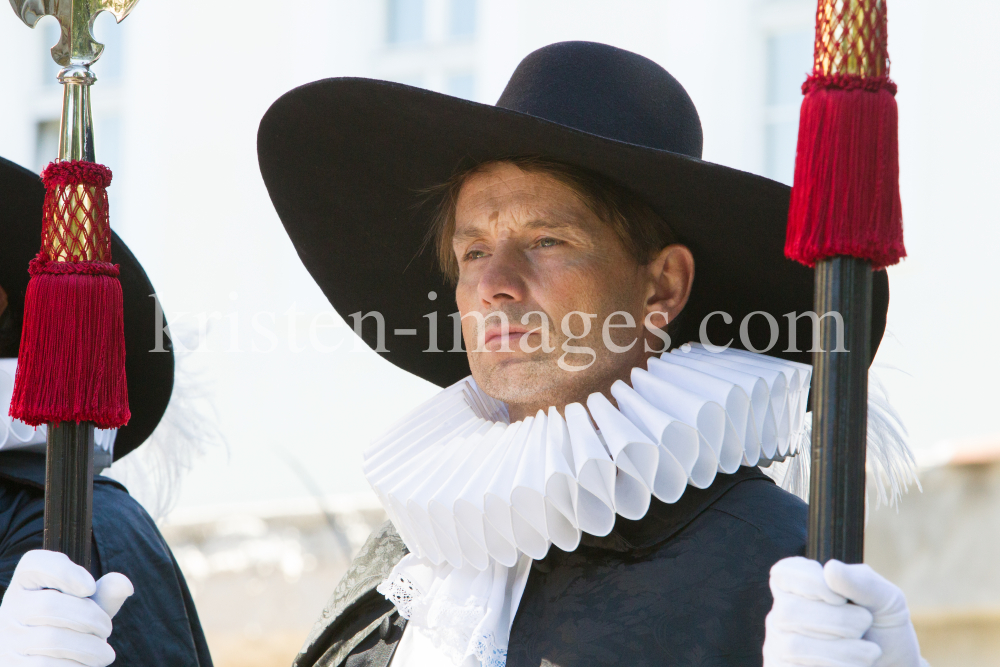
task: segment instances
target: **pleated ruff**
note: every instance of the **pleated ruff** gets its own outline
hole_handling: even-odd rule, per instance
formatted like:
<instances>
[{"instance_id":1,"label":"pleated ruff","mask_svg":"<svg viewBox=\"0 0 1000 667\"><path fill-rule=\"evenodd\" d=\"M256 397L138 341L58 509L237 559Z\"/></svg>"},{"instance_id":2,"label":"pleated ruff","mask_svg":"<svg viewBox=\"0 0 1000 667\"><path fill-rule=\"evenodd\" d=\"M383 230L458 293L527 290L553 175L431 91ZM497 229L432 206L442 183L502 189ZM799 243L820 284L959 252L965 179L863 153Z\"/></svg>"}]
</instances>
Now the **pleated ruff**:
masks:
<instances>
[{"instance_id":1,"label":"pleated ruff","mask_svg":"<svg viewBox=\"0 0 1000 667\"><path fill-rule=\"evenodd\" d=\"M543 559L552 543L567 552L576 549L584 532L600 537L611 532L617 514L634 521L645 516L653 496L666 503L675 503L689 486L708 488L717 473L734 473L741 465L754 466L782 460L799 452L811 375L811 366L738 350L714 351L693 342L648 361L648 369L634 368L630 385L618 380L611 389L617 408L602 393L591 394L586 405L568 404L562 416L554 407L510 424L506 406L482 392L471 377L460 380L411 412L365 450L363 471L409 550L417 558L435 566L485 571L496 563L511 569L523 554L533 559Z\"/></svg>"}]
</instances>

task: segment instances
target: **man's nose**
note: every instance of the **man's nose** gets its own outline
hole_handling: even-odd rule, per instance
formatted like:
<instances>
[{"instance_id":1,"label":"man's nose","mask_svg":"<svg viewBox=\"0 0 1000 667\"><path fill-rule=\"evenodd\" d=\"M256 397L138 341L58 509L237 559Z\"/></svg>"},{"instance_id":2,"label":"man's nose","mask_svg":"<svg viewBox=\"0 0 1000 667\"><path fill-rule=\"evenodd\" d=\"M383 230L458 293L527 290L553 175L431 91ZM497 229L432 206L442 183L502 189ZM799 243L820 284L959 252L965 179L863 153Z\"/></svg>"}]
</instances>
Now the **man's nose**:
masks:
<instances>
[{"instance_id":1,"label":"man's nose","mask_svg":"<svg viewBox=\"0 0 1000 667\"><path fill-rule=\"evenodd\" d=\"M494 249L492 255L485 259L488 264L480 279L478 286L479 296L484 303L494 305L504 301L520 302L525 298L524 265L523 253L510 241L501 241Z\"/></svg>"}]
</instances>

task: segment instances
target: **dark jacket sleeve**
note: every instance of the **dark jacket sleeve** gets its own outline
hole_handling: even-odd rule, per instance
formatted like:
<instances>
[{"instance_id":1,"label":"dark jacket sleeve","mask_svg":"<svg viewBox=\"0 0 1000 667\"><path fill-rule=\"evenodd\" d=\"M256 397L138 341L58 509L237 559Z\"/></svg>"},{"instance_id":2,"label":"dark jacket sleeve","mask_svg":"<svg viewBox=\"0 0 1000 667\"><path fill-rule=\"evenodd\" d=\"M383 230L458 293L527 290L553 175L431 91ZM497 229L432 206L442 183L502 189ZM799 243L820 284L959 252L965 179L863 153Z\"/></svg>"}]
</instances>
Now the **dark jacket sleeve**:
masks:
<instances>
[{"instance_id":1,"label":"dark jacket sleeve","mask_svg":"<svg viewBox=\"0 0 1000 667\"><path fill-rule=\"evenodd\" d=\"M114 619L114 631L109 641L117 656L115 667L149 667L164 665L183 667L212 667L211 657L189 589L172 553L150 516L122 487L112 483L94 483L94 536L101 562L102 573L120 572L129 577L135 588L135 594L128 599Z\"/></svg>"},{"instance_id":2,"label":"dark jacket sleeve","mask_svg":"<svg viewBox=\"0 0 1000 667\"><path fill-rule=\"evenodd\" d=\"M126 601L114 620L114 630L108 641L116 653L115 667L150 667L164 665L183 667L212 667L211 657L189 590L172 554L149 515L121 486L110 480L97 478L94 485L93 537L92 572L96 578L113 571L125 574L135 586L135 594ZM20 483L0 476L0 594L5 592L17 563L26 551L42 548L44 501L44 492L35 486L38 480Z\"/></svg>"},{"instance_id":3,"label":"dark jacket sleeve","mask_svg":"<svg viewBox=\"0 0 1000 667\"><path fill-rule=\"evenodd\" d=\"M375 589L391 573L392 569L408 551L391 523L387 521L369 536L338 585L294 662L292 667L338 667L345 662L354 667L348 656L358 652L367 653L375 663L362 661L356 664L386 664L406 624L397 614L394 606Z\"/></svg>"},{"instance_id":4,"label":"dark jacket sleeve","mask_svg":"<svg viewBox=\"0 0 1000 667\"><path fill-rule=\"evenodd\" d=\"M25 552L42 548L44 501L42 491L0 480L0 599L6 591L17 564Z\"/></svg>"}]
</instances>

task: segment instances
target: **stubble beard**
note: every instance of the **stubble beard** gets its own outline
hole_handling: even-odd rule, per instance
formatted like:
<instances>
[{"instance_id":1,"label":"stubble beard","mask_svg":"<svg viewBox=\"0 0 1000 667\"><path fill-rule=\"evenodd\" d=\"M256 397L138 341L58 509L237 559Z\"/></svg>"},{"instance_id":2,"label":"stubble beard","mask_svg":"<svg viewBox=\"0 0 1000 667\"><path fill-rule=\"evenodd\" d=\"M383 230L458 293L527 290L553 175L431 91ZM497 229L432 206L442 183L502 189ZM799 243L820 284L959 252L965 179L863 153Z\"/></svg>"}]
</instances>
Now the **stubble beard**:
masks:
<instances>
[{"instance_id":1,"label":"stubble beard","mask_svg":"<svg viewBox=\"0 0 1000 667\"><path fill-rule=\"evenodd\" d=\"M593 365L581 371L568 371L558 366L558 359L562 352L558 347L555 352L547 354L537 352L525 358L502 360L492 364L478 355L470 354L469 361L473 376L480 388L488 395L506 404L511 412L512 421L533 415L539 410L547 411L553 405L562 413L565 405L576 402L586 405L588 395L599 391L607 396L611 386L617 378L627 380L633 364L625 368L622 363L627 357L596 348L598 355Z\"/></svg>"},{"instance_id":2,"label":"stubble beard","mask_svg":"<svg viewBox=\"0 0 1000 667\"><path fill-rule=\"evenodd\" d=\"M496 363L488 363L478 354L469 354L470 367L477 383L486 394L510 406L529 406L554 405L565 389L563 385L570 379L558 377L569 374L557 367L555 358L542 358L550 356L538 354L515 360L502 360Z\"/></svg>"}]
</instances>

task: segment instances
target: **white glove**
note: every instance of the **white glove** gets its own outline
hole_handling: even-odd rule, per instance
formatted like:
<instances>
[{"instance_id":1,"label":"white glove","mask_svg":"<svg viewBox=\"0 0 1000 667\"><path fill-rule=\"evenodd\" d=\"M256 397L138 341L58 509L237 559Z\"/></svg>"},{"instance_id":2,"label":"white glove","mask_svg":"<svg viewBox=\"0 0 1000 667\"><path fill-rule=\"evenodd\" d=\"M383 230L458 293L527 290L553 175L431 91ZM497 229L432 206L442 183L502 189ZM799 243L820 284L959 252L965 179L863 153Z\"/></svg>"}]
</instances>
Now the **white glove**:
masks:
<instances>
[{"instance_id":1,"label":"white glove","mask_svg":"<svg viewBox=\"0 0 1000 667\"><path fill-rule=\"evenodd\" d=\"M821 566L818 562L800 557L782 559L771 568L770 586L774 599L773 607L766 619L766 634L763 653L765 667L807 666L814 667L917 667L924 664L904 596L900 589L864 564L848 565L834 559Z\"/></svg>"},{"instance_id":2,"label":"white glove","mask_svg":"<svg viewBox=\"0 0 1000 667\"><path fill-rule=\"evenodd\" d=\"M116 573L109 573L96 582L85 569L73 563L64 554L36 549L26 553L19 562L0 606L0 664L4 667L106 667L115 660L115 653L106 641L112 630L112 619L124 602L135 591L126 576Z\"/></svg>"}]
</instances>

